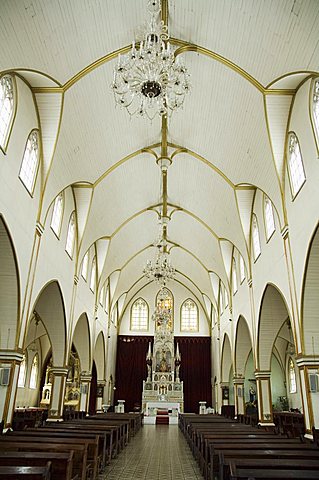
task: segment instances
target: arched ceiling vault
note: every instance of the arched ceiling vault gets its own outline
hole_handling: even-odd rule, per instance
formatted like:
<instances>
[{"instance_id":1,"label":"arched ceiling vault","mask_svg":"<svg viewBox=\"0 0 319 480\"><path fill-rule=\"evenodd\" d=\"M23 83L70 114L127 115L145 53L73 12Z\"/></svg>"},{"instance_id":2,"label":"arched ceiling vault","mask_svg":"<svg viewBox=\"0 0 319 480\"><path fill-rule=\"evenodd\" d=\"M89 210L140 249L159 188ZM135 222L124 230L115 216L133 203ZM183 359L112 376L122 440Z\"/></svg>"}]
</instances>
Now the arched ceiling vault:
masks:
<instances>
[{"instance_id":1,"label":"arched ceiling vault","mask_svg":"<svg viewBox=\"0 0 319 480\"><path fill-rule=\"evenodd\" d=\"M96 2L69 0L67 9L57 1L31 3L27 6L16 0L3 3L1 10L2 25L9 25L14 35L9 35L4 27L0 32L1 52L0 71L16 71L30 85L37 103L42 132L45 137L43 160L45 177L38 220L43 223L56 194L72 185L79 221L79 264L89 247L102 238L109 240L106 257L99 266L99 285L103 284L115 270L121 271L113 298L120 298L125 292L137 291L145 262L153 253L151 246L157 235L158 214L164 206L161 174L155 159L164 154L172 157L172 164L168 171L166 203L171 220L168 225L168 239L175 267L194 289L214 299L209 273L214 272L227 286L228 272L223 251L227 243L238 250L249 265L249 222L252 204L257 188L267 194L274 204L281 228L286 224L283 190L285 140L291 103L299 86L317 72L319 61L319 3L311 0L269 2L202 0L162 0L162 15L168 26L176 56L183 56L191 77L192 88L183 109L166 122L129 118L126 111L115 107L111 87L114 64L119 53L125 54L146 16L146 0Z\"/></svg>"}]
</instances>

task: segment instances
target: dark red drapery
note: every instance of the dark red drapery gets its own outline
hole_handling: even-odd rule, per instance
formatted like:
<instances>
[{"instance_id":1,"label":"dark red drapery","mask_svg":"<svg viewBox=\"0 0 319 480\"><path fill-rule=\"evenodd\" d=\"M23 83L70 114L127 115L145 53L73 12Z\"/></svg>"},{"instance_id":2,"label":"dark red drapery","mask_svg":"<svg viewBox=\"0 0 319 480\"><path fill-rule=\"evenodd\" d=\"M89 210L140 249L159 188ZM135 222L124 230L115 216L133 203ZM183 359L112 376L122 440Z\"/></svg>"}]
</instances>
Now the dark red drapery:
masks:
<instances>
[{"instance_id":1,"label":"dark red drapery","mask_svg":"<svg viewBox=\"0 0 319 480\"><path fill-rule=\"evenodd\" d=\"M211 375L211 341L210 337L175 337L175 345L178 341L181 358L180 377L183 381L184 395L184 411L198 413L199 411L199 401L206 401L208 406L212 406Z\"/></svg>"},{"instance_id":2,"label":"dark red drapery","mask_svg":"<svg viewBox=\"0 0 319 480\"><path fill-rule=\"evenodd\" d=\"M180 376L184 383L184 412L198 412L199 408L199 401L207 401L207 406L211 406L212 399L211 394L211 342L210 337L175 337L175 343L178 342L182 360L180 370ZM153 337L143 336L119 336L118 340L116 370L116 381L115 404L119 398L125 400L125 411L132 411L135 403L141 405L143 379L146 380L147 375L146 358L149 342L153 342Z\"/></svg>"},{"instance_id":3,"label":"dark red drapery","mask_svg":"<svg viewBox=\"0 0 319 480\"><path fill-rule=\"evenodd\" d=\"M125 412L133 411L134 405L135 404L141 405L142 395L143 380L146 380L147 376L146 356L147 354L149 342L153 342L153 337L143 336L118 336L116 371L115 405L118 399L125 400Z\"/></svg>"}]
</instances>

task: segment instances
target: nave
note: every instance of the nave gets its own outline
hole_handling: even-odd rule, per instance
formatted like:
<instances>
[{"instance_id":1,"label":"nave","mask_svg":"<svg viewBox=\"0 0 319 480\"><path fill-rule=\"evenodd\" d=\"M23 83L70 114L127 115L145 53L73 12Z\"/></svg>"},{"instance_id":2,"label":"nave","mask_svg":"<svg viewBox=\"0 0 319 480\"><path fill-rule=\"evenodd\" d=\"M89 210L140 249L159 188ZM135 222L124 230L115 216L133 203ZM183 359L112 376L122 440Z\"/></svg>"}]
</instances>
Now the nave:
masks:
<instances>
[{"instance_id":1,"label":"nave","mask_svg":"<svg viewBox=\"0 0 319 480\"><path fill-rule=\"evenodd\" d=\"M177 425L163 426L144 425L136 435L122 452L111 463L107 468L105 473L100 476L100 480L104 479L113 480L187 480L195 480L203 478L195 461L184 437Z\"/></svg>"}]
</instances>

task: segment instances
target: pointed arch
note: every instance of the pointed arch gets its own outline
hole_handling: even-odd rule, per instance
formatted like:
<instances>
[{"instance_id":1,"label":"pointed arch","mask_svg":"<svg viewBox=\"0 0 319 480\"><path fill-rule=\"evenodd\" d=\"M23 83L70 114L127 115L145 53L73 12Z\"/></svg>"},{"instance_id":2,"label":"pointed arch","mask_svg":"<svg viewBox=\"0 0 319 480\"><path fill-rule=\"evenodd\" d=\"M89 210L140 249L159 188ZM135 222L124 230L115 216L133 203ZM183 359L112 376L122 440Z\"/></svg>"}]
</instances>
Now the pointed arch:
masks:
<instances>
[{"instance_id":1,"label":"pointed arch","mask_svg":"<svg viewBox=\"0 0 319 480\"><path fill-rule=\"evenodd\" d=\"M104 380L105 378L105 367L106 369L105 361L105 357L106 353L105 344L106 346L105 340L104 333L101 331L98 336L95 343L93 359L96 365L97 375L97 379L100 380Z\"/></svg>"},{"instance_id":2,"label":"pointed arch","mask_svg":"<svg viewBox=\"0 0 319 480\"><path fill-rule=\"evenodd\" d=\"M232 367L232 356L231 345L229 337L227 333L225 333L223 341L221 360L221 381L224 382L228 383L229 381L230 372Z\"/></svg>"},{"instance_id":3,"label":"pointed arch","mask_svg":"<svg viewBox=\"0 0 319 480\"><path fill-rule=\"evenodd\" d=\"M0 215L0 298L0 316L1 320L0 339L0 349L14 349L15 347L20 315L20 283L18 263L12 238L8 228L3 217Z\"/></svg>"},{"instance_id":4,"label":"pointed arch","mask_svg":"<svg viewBox=\"0 0 319 480\"><path fill-rule=\"evenodd\" d=\"M291 318L288 309L286 300L280 290L274 284L267 284L263 293L258 318L257 352L257 365L260 370L271 370L271 357L275 341L280 330L284 322Z\"/></svg>"},{"instance_id":5,"label":"pointed arch","mask_svg":"<svg viewBox=\"0 0 319 480\"><path fill-rule=\"evenodd\" d=\"M318 274L319 256L319 224L318 224L312 236L308 250L306 260L303 279L301 306L301 324L303 339L303 353L307 355L317 355L319 352L319 324L318 320L319 302L319 278Z\"/></svg>"},{"instance_id":6,"label":"pointed arch","mask_svg":"<svg viewBox=\"0 0 319 480\"><path fill-rule=\"evenodd\" d=\"M51 344L52 352L53 365L58 366L65 366L67 362L66 355L67 351L66 344L67 335L66 337L66 322L65 303L60 285L57 280L52 280L44 286L38 295L33 307L32 312L36 312L47 333ZM29 320L28 329L34 315L32 314Z\"/></svg>"},{"instance_id":7,"label":"pointed arch","mask_svg":"<svg viewBox=\"0 0 319 480\"><path fill-rule=\"evenodd\" d=\"M244 317L240 315L236 325L235 344L235 371L237 375L245 376L245 370L247 361L250 353L252 349L252 343L251 334L248 323Z\"/></svg>"},{"instance_id":8,"label":"pointed arch","mask_svg":"<svg viewBox=\"0 0 319 480\"><path fill-rule=\"evenodd\" d=\"M78 319L74 329L72 341L79 356L82 371L89 372L92 360L91 347L91 339L89 322L87 314L83 312Z\"/></svg>"}]
</instances>

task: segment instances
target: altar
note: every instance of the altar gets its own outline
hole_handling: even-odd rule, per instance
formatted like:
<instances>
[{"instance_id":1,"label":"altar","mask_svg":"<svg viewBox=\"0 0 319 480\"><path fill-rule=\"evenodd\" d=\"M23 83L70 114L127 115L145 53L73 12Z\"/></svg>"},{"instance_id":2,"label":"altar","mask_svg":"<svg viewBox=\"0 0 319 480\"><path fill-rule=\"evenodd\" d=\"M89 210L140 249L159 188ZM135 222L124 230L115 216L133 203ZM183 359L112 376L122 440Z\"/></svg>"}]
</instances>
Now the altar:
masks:
<instances>
[{"instance_id":1,"label":"altar","mask_svg":"<svg viewBox=\"0 0 319 480\"><path fill-rule=\"evenodd\" d=\"M143 382L142 405L142 409L144 413L144 423L154 423L159 411L166 410L165 414L169 417L169 423L177 423L178 413L183 413L184 407L183 384L179 377L179 373L181 362L181 357L178 344L174 345L174 338L172 316L172 305L170 292L164 287L159 292L157 298L157 305L154 316L155 324L155 328L153 349L150 341L146 359L147 368L148 374L147 379Z\"/></svg>"},{"instance_id":2,"label":"altar","mask_svg":"<svg viewBox=\"0 0 319 480\"><path fill-rule=\"evenodd\" d=\"M164 410L164 409L176 416L180 413L180 403L173 402L159 401L146 402L145 415L153 415L156 410Z\"/></svg>"}]
</instances>

